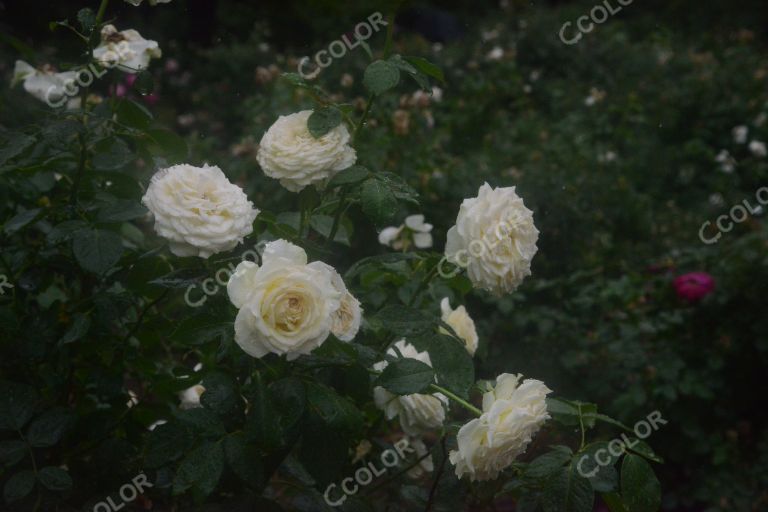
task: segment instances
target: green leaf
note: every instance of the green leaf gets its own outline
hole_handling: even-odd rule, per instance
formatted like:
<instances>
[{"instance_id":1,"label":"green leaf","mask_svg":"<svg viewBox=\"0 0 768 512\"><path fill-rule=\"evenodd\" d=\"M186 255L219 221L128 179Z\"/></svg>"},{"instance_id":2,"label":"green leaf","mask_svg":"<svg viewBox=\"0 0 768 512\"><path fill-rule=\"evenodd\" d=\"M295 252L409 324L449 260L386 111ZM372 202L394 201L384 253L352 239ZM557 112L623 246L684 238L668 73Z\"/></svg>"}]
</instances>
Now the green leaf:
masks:
<instances>
[{"instance_id":1,"label":"green leaf","mask_svg":"<svg viewBox=\"0 0 768 512\"><path fill-rule=\"evenodd\" d=\"M78 11L77 15L77 19L79 22L83 33L87 34L91 32L95 26L96 20L96 16L93 10L89 8L83 8Z\"/></svg>"},{"instance_id":2,"label":"green leaf","mask_svg":"<svg viewBox=\"0 0 768 512\"><path fill-rule=\"evenodd\" d=\"M654 452L652 448L648 444L641 440L634 438L626 439L626 446L630 451L640 455L647 459L658 463L662 463L664 462L662 458Z\"/></svg>"},{"instance_id":3,"label":"green leaf","mask_svg":"<svg viewBox=\"0 0 768 512\"><path fill-rule=\"evenodd\" d=\"M306 396L308 409L311 415L327 426L337 431L350 434L356 433L362 428L363 422L362 412L349 400L340 395L333 389L318 383L306 383Z\"/></svg>"},{"instance_id":4,"label":"green leaf","mask_svg":"<svg viewBox=\"0 0 768 512\"><path fill-rule=\"evenodd\" d=\"M412 65L418 70L426 75L431 77L443 83L445 82L444 73L438 66L421 57L410 56L406 56L402 58Z\"/></svg>"},{"instance_id":5,"label":"green leaf","mask_svg":"<svg viewBox=\"0 0 768 512\"><path fill-rule=\"evenodd\" d=\"M203 383L206 390L200 397L200 401L202 405L221 417L228 417L240 413L243 407L242 400L236 386L235 380L228 375L222 372L214 372L205 376Z\"/></svg>"},{"instance_id":6,"label":"green leaf","mask_svg":"<svg viewBox=\"0 0 768 512\"><path fill-rule=\"evenodd\" d=\"M87 334L91 325L90 317L80 313L76 313L72 324L63 336L58 341L59 346L77 341Z\"/></svg>"},{"instance_id":7,"label":"green leaf","mask_svg":"<svg viewBox=\"0 0 768 512\"><path fill-rule=\"evenodd\" d=\"M545 483L542 499L543 512L592 512L594 500L594 493L588 480L578 474L574 468L568 467L561 469Z\"/></svg>"},{"instance_id":8,"label":"green leaf","mask_svg":"<svg viewBox=\"0 0 768 512\"><path fill-rule=\"evenodd\" d=\"M602 493L601 496L603 500L608 507L611 512L628 512L626 507L622 501L620 495L617 493Z\"/></svg>"},{"instance_id":9,"label":"green leaf","mask_svg":"<svg viewBox=\"0 0 768 512\"><path fill-rule=\"evenodd\" d=\"M326 134L339 125L342 119L341 113L338 109L331 107L321 107L321 108L314 110L308 119L307 123L309 132L316 138L319 138Z\"/></svg>"},{"instance_id":10,"label":"green leaf","mask_svg":"<svg viewBox=\"0 0 768 512\"><path fill-rule=\"evenodd\" d=\"M74 233L73 238L73 252L77 261L83 269L90 271L96 274L102 274L113 267L120 259L123 253L122 237L111 231L96 229L84 229Z\"/></svg>"},{"instance_id":11,"label":"green leaf","mask_svg":"<svg viewBox=\"0 0 768 512\"><path fill-rule=\"evenodd\" d=\"M142 105L129 99L120 99L117 103L114 110L117 122L132 128L140 130L145 130L149 128L153 121L153 117L150 111Z\"/></svg>"},{"instance_id":12,"label":"green leaf","mask_svg":"<svg viewBox=\"0 0 768 512\"><path fill-rule=\"evenodd\" d=\"M618 483L618 475L614 465L618 460L621 455L615 457L608 449L608 442L601 441L587 445L583 450L574 456L573 461L574 466L582 477L587 478L595 491L603 493L608 493L616 490Z\"/></svg>"},{"instance_id":13,"label":"green leaf","mask_svg":"<svg viewBox=\"0 0 768 512\"><path fill-rule=\"evenodd\" d=\"M88 228L88 224L86 222L79 220L72 220L70 221L65 221L55 226L47 233L46 238L48 243L54 245L64 241L67 241L71 239L77 231Z\"/></svg>"},{"instance_id":14,"label":"green leaf","mask_svg":"<svg viewBox=\"0 0 768 512\"><path fill-rule=\"evenodd\" d=\"M5 222L4 227L5 233L9 235L18 231L33 221L38 216L42 209L30 209L19 213Z\"/></svg>"},{"instance_id":15,"label":"green leaf","mask_svg":"<svg viewBox=\"0 0 768 512\"><path fill-rule=\"evenodd\" d=\"M540 456L533 460L527 467L524 472L524 478L530 478L536 480L546 479L560 470L571 458L572 454L570 449L556 449Z\"/></svg>"},{"instance_id":16,"label":"green leaf","mask_svg":"<svg viewBox=\"0 0 768 512\"><path fill-rule=\"evenodd\" d=\"M254 445L248 444L244 433L240 432L228 436L225 440L224 447L227 464L237 476L250 486L254 488L258 488L262 485L264 478L264 472L262 456L258 450Z\"/></svg>"},{"instance_id":17,"label":"green leaf","mask_svg":"<svg viewBox=\"0 0 768 512\"><path fill-rule=\"evenodd\" d=\"M22 460L27 452L27 448L25 443L19 440L5 440L0 442L0 464L6 467L10 467Z\"/></svg>"},{"instance_id":18,"label":"green leaf","mask_svg":"<svg viewBox=\"0 0 768 512\"><path fill-rule=\"evenodd\" d=\"M17 430L22 428L29 420L32 416L38 400L37 392L31 386L4 381L0 381L0 429Z\"/></svg>"},{"instance_id":19,"label":"green leaf","mask_svg":"<svg viewBox=\"0 0 768 512\"><path fill-rule=\"evenodd\" d=\"M326 215L313 215L310 220L310 224L312 228L326 238L329 238L333 226L334 218ZM348 246L350 245L350 239L346 227L340 223L334 237L334 241Z\"/></svg>"},{"instance_id":20,"label":"green leaf","mask_svg":"<svg viewBox=\"0 0 768 512\"><path fill-rule=\"evenodd\" d=\"M73 482L68 472L58 467L48 466L41 469L38 474L38 479L43 486L52 491L65 491L71 489Z\"/></svg>"},{"instance_id":21,"label":"green leaf","mask_svg":"<svg viewBox=\"0 0 768 512\"><path fill-rule=\"evenodd\" d=\"M400 72L397 66L388 61L380 60L376 60L367 67L364 73L363 82L365 86L372 94L379 95L394 87L398 84L400 77Z\"/></svg>"},{"instance_id":22,"label":"green leaf","mask_svg":"<svg viewBox=\"0 0 768 512\"><path fill-rule=\"evenodd\" d=\"M385 328L396 334L407 335L426 331L434 329L437 324L437 318L429 315L420 310L399 305L394 304L386 306L375 314L375 318L383 324Z\"/></svg>"},{"instance_id":23,"label":"green leaf","mask_svg":"<svg viewBox=\"0 0 768 512\"><path fill-rule=\"evenodd\" d=\"M121 139L117 137L110 137L97 142L94 146L94 155L92 161L94 169L100 171L112 171L119 170L133 160L133 153L127 144Z\"/></svg>"},{"instance_id":24,"label":"green leaf","mask_svg":"<svg viewBox=\"0 0 768 512\"><path fill-rule=\"evenodd\" d=\"M398 210L398 204L395 196L387 185L376 179L369 179L362 184L361 194L362 210L371 220L376 226L382 226L391 221Z\"/></svg>"},{"instance_id":25,"label":"green leaf","mask_svg":"<svg viewBox=\"0 0 768 512\"><path fill-rule=\"evenodd\" d=\"M552 397L548 397L546 400L548 411L554 420L569 426L580 425L580 416L585 428L590 428L594 426L597 412L597 406L593 404Z\"/></svg>"},{"instance_id":26,"label":"green leaf","mask_svg":"<svg viewBox=\"0 0 768 512\"><path fill-rule=\"evenodd\" d=\"M219 438L227 433L222 422L213 412L205 408L193 408L191 409L175 411L174 414L180 421L188 426L193 430L195 434L213 438Z\"/></svg>"},{"instance_id":27,"label":"green leaf","mask_svg":"<svg viewBox=\"0 0 768 512\"><path fill-rule=\"evenodd\" d=\"M415 359L409 358L401 358L393 362L390 362L380 375L376 381L376 385L381 386L395 394L402 395L425 392L434 380L434 370L428 365Z\"/></svg>"},{"instance_id":28,"label":"green leaf","mask_svg":"<svg viewBox=\"0 0 768 512\"><path fill-rule=\"evenodd\" d=\"M8 503L24 498L33 490L35 482L35 475L33 471L29 470L25 470L11 476L6 482L4 488L4 500Z\"/></svg>"},{"instance_id":29,"label":"green leaf","mask_svg":"<svg viewBox=\"0 0 768 512\"><path fill-rule=\"evenodd\" d=\"M185 457L180 464L173 483L173 494L177 495L191 489L197 498L201 499L211 494L218 484L224 467L224 451L220 442L205 442Z\"/></svg>"},{"instance_id":30,"label":"green leaf","mask_svg":"<svg viewBox=\"0 0 768 512\"><path fill-rule=\"evenodd\" d=\"M147 213L147 209L141 204L135 201L118 199L99 208L96 219L98 222L107 223L114 223L127 221L142 217Z\"/></svg>"},{"instance_id":31,"label":"green leaf","mask_svg":"<svg viewBox=\"0 0 768 512\"><path fill-rule=\"evenodd\" d=\"M656 512L661 507L661 486L649 463L640 456L628 453L623 460L621 471L621 496L629 512Z\"/></svg>"},{"instance_id":32,"label":"green leaf","mask_svg":"<svg viewBox=\"0 0 768 512\"><path fill-rule=\"evenodd\" d=\"M425 74L418 70L413 65L406 61L399 55L393 55L389 60L402 71L406 72L423 90L430 91L429 82Z\"/></svg>"},{"instance_id":33,"label":"green leaf","mask_svg":"<svg viewBox=\"0 0 768 512\"><path fill-rule=\"evenodd\" d=\"M22 133L14 132L8 138L3 141L3 144L0 148L0 165L3 165L23 152L37 141L35 138Z\"/></svg>"},{"instance_id":34,"label":"green leaf","mask_svg":"<svg viewBox=\"0 0 768 512\"><path fill-rule=\"evenodd\" d=\"M429 352L431 362L436 374L438 384L464 398L468 397L469 391L475 382L474 365L472 358L463 343L448 335L435 333L423 338L417 338L412 341L418 346L423 344Z\"/></svg>"},{"instance_id":35,"label":"green leaf","mask_svg":"<svg viewBox=\"0 0 768 512\"><path fill-rule=\"evenodd\" d=\"M155 427L153 431L149 434L144 461L147 468L157 468L180 458L191 446L194 438L189 428L177 422L169 422Z\"/></svg>"},{"instance_id":36,"label":"green leaf","mask_svg":"<svg viewBox=\"0 0 768 512\"><path fill-rule=\"evenodd\" d=\"M47 447L52 446L59 442L68 428L72 423L74 419L73 414L65 408L59 407L45 412L39 417L33 421L27 431L27 440L29 444L35 447Z\"/></svg>"},{"instance_id":37,"label":"green leaf","mask_svg":"<svg viewBox=\"0 0 768 512\"><path fill-rule=\"evenodd\" d=\"M186 141L176 134L170 131L162 129L149 129L144 132L158 149L162 156L171 161L178 162L187 159L188 155L188 147Z\"/></svg>"},{"instance_id":38,"label":"green leaf","mask_svg":"<svg viewBox=\"0 0 768 512\"><path fill-rule=\"evenodd\" d=\"M370 177L371 175L370 171L364 167L359 165L354 165L341 171L332 177L327 186L329 189L335 187L355 184L363 181Z\"/></svg>"}]
</instances>

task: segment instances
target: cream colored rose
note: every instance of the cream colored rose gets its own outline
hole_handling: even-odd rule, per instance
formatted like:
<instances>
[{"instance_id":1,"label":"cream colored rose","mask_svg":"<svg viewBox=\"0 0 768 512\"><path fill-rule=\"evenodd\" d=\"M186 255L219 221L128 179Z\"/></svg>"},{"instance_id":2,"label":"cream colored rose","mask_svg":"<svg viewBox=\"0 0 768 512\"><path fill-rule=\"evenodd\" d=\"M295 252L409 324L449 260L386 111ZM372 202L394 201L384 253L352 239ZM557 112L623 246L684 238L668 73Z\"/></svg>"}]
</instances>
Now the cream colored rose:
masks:
<instances>
[{"instance_id":1,"label":"cream colored rose","mask_svg":"<svg viewBox=\"0 0 768 512\"><path fill-rule=\"evenodd\" d=\"M16 60L11 87L22 81L25 90L39 100L45 102L52 107L56 107L64 105L68 96L76 95L79 89L76 83L77 71L70 71L58 73L49 69L37 70L24 61Z\"/></svg>"},{"instance_id":2,"label":"cream colored rose","mask_svg":"<svg viewBox=\"0 0 768 512\"><path fill-rule=\"evenodd\" d=\"M533 212L524 206L522 199L515 193L515 187L493 189L486 183L479 189L477 197L465 199L461 205L455 225L448 231L445 253L447 260L467 269L468 276L476 288L482 288L497 295L513 292L530 273L531 260L537 252L538 231L533 223Z\"/></svg>"},{"instance_id":3,"label":"cream colored rose","mask_svg":"<svg viewBox=\"0 0 768 512\"><path fill-rule=\"evenodd\" d=\"M317 139L308 131L307 122L312 110L306 110L300 112L280 117L267 131L261 139L257 156L257 161L266 175L277 180L290 191L297 192L310 185L320 184L340 171L353 165L356 160L356 154L350 143L350 134L343 123Z\"/></svg>"},{"instance_id":4,"label":"cream colored rose","mask_svg":"<svg viewBox=\"0 0 768 512\"><path fill-rule=\"evenodd\" d=\"M464 342L470 355L474 355L477 349L479 340L474 323L463 305L451 310L449 299L447 297L442 299L441 304L442 320L449 325ZM439 331L448 334L447 330L441 327Z\"/></svg>"},{"instance_id":5,"label":"cream colored rose","mask_svg":"<svg viewBox=\"0 0 768 512\"><path fill-rule=\"evenodd\" d=\"M239 264L228 283L227 289L230 300L239 310L235 323L235 340L244 351L255 357L262 357L269 353L284 355L290 360L309 353L324 343L331 332L342 338L353 339L360 321L340 321L338 315L345 300L349 302L348 292L340 277L333 268L321 262L307 263L307 256L303 249L284 240L277 240L266 245L262 258L262 266L246 261Z\"/></svg>"},{"instance_id":6,"label":"cream colored rose","mask_svg":"<svg viewBox=\"0 0 768 512\"><path fill-rule=\"evenodd\" d=\"M258 213L241 188L231 183L217 166L194 167L186 163L161 170L154 175L142 200L143 204L153 213L155 221L154 228L159 235L168 240L171 252L178 256L196 256L207 258L213 254L232 249L252 232L252 224Z\"/></svg>"},{"instance_id":7,"label":"cream colored rose","mask_svg":"<svg viewBox=\"0 0 768 512\"><path fill-rule=\"evenodd\" d=\"M421 438L408 438L408 445L414 449L416 460L421 459L420 462L407 471L407 475L411 478L418 479L423 475L432 473L434 470L434 465L432 455L427 455L429 451Z\"/></svg>"},{"instance_id":8,"label":"cream colored rose","mask_svg":"<svg viewBox=\"0 0 768 512\"><path fill-rule=\"evenodd\" d=\"M348 290L342 278L334 268L318 261L317 263L325 266L330 274L333 285L341 295L340 305L337 311L333 313L331 332L338 338L343 341L351 341L356 335L359 330L362 319L362 309L360 303Z\"/></svg>"},{"instance_id":9,"label":"cream colored rose","mask_svg":"<svg viewBox=\"0 0 768 512\"><path fill-rule=\"evenodd\" d=\"M443 393L425 394L396 395L377 385L374 389L374 401L377 407L385 412L387 419L392 419L397 416L404 433L413 436L417 436L430 429L438 428L443 424L448 400ZM414 346L402 339L396 342L387 352L390 356L412 358L432 366L428 352L418 352ZM373 366L376 371L383 371L388 365L388 361L380 361Z\"/></svg>"},{"instance_id":10,"label":"cream colored rose","mask_svg":"<svg viewBox=\"0 0 768 512\"><path fill-rule=\"evenodd\" d=\"M101 31L101 44L93 50L93 57L102 67L109 68L116 67L122 71L132 74L145 70L148 66L150 59L162 57L162 53L156 41L144 39L137 31L132 29L119 31L112 25L105 25Z\"/></svg>"},{"instance_id":11,"label":"cream colored rose","mask_svg":"<svg viewBox=\"0 0 768 512\"><path fill-rule=\"evenodd\" d=\"M458 450L450 452L450 460L455 466L457 476L469 475L470 480L477 481L496 479L499 473L511 465L515 458L525 451L533 436L549 417L546 405L546 395L552 391L541 381L528 379L520 383L521 375L503 374L497 377L496 386L483 395L483 415L462 426L457 436Z\"/></svg>"},{"instance_id":12,"label":"cream colored rose","mask_svg":"<svg viewBox=\"0 0 768 512\"><path fill-rule=\"evenodd\" d=\"M189 409L201 407L201 403L200 400L202 395L207 389L203 386L199 384L179 392L179 398L180 402L179 409Z\"/></svg>"}]
</instances>

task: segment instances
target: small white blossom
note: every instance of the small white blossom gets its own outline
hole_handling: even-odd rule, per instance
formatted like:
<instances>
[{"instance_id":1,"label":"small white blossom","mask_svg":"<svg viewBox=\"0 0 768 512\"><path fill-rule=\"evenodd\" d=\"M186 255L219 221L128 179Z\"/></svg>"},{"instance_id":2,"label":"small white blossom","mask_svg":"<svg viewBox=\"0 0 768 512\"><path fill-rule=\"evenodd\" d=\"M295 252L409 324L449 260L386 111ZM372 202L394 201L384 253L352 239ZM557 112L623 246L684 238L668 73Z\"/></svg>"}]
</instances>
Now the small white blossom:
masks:
<instances>
[{"instance_id":1,"label":"small white blossom","mask_svg":"<svg viewBox=\"0 0 768 512\"><path fill-rule=\"evenodd\" d=\"M752 140L748 146L750 151L754 156L762 158L768 156L768 150L765 143L757 140Z\"/></svg>"},{"instance_id":2,"label":"small white blossom","mask_svg":"<svg viewBox=\"0 0 768 512\"><path fill-rule=\"evenodd\" d=\"M93 57L101 65L106 68L116 67L120 70L130 74L136 73L144 70L148 67L150 59L162 57L162 53L156 41L144 39L137 31L132 29L119 31L112 25L105 25L101 31L101 44L93 50Z\"/></svg>"}]
</instances>

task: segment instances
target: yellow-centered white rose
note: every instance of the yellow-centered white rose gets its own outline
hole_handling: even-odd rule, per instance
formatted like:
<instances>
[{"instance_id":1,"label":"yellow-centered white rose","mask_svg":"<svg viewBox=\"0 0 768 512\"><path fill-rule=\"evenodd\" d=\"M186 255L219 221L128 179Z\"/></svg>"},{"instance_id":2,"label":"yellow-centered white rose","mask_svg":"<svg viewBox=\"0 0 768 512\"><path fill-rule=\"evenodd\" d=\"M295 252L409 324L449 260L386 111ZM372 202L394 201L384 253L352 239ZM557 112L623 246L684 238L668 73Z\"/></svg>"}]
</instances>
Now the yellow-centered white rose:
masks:
<instances>
[{"instance_id":1,"label":"yellow-centered white rose","mask_svg":"<svg viewBox=\"0 0 768 512\"><path fill-rule=\"evenodd\" d=\"M290 360L309 353L324 343L331 332L344 341L350 341L356 334L360 324L361 311L358 302L347 290L341 278L333 268L322 262L307 263L307 255L303 249L284 240L277 240L266 245L262 258L262 265L247 261L240 263L228 282L227 289L230 300L239 310L235 323L235 340L244 351L255 357L262 357L269 353L284 355Z\"/></svg>"},{"instance_id":2,"label":"yellow-centered white rose","mask_svg":"<svg viewBox=\"0 0 768 512\"><path fill-rule=\"evenodd\" d=\"M467 269L468 276L476 288L481 288L498 295L511 292L521 284L525 277L531 274L531 262L537 251L538 231L534 224L532 211L525 207L523 201L515 192L515 187L492 188L486 183L480 187L477 197L465 199L461 205L455 225L448 231L445 253L447 260Z\"/></svg>"},{"instance_id":3,"label":"yellow-centered white rose","mask_svg":"<svg viewBox=\"0 0 768 512\"><path fill-rule=\"evenodd\" d=\"M457 436L458 450L450 452L450 461L455 465L456 475L460 478L466 474L473 482L496 479L500 472L509 467L516 458L525 451L533 436L549 417L545 399L551 391L542 381L527 379L520 383L521 375L501 374L496 378L496 386L483 395L483 412L480 418L473 419L461 428Z\"/></svg>"},{"instance_id":4,"label":"yellow-centered white rose","mask_svg":"<svg viewBox=\"0 0 768 512\"><path fill-rule=\"evenodd\" d=\"M451 309L448 297L442 299L441 304L442 320L449 325L464 342L467 349L470 355L474 355L478 346L479 339L474 322L467 312L463 305L459 306L455 309ZM447 330L441 327L439 331L448 334Z\"/></svg>"},{"instance_id":5,"label":"yellow-centered white rose","mask_svg":"<svg viewBox=\"0 0 768 512\"><path fill-rule=\"evenodd\" d=\"M442 425L445 419L445 409L448 403L447 397L441 393L423 394L396 395L377 385L374 389L374 401L377 407L385 412L387 419L398 417L402 428L405 433L412 436L418 436L428 430L438 428ZM428 352L418 352L416 348L403 339L396 342L387 352L390 356L412 358L420 361L432 367L432 363ZM383 371L388 365L388 361L380 361L373 366L376 371Z\"/></svg>"},{"instance_id":6,"label":"yellow-centered white rose","mask_svg":"<svg viewBox=\"0 0 768 512\"><path fill-rule=\"evenodd\" d=\"M143 204L153 213L155 221L154 228L157 233L168 240L171 252L178 256L196 256L207 258L213 254L232 249L252 232L252 224L258 213L241 188L231 183L218 167L205 165L201 167L181 164L159 171L154 175L142 200Z\"/></svg>"},{"instance_id":7,"label":"yellow-centered white rose","mask_svg":"<svg viewBox=\"0 0 768 512\"><path fill-rule=\"evenodd\" d=\"M321 137L315 138L309 131L307 123L312 111L306 110L300 112L280 117L267 131L261 139L257 156L257 161L266 175L279 181L288 190L297 192L310 185L322 184L338 172L351 166L356 162L356 152L350 144L350 134L344 123L337 126Z\"/></svg>"}]
</instances>

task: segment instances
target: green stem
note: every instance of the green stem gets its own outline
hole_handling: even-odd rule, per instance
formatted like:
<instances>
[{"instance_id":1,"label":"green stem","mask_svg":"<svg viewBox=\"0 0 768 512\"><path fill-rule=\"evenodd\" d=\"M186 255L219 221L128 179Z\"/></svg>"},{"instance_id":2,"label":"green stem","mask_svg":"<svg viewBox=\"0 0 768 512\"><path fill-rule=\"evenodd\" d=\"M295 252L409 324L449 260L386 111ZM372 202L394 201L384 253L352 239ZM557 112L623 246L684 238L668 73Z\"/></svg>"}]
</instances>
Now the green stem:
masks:
<instances>
[{"instance_id":1,"label":"green stem","mask_svg":"<svg viewBox=\"0 0 768 512\"><path fill-rule=\"evenodd\" d=\"M97 12L95 20L95 25L97 28L103 18L108 4L110 0L101 0L101 3Z\"/></svg>"},{"instance_id":2,"label":"green stem","mask_svg":"<svg viewBox=\"0 0 768 512\"><path fill-rule=\"evenodd\" d=\"M420 284L418 289L414 293L409 302L408 306L414 306L425 290L434 278L438 270L438 266L434 266L430 271L425 277Z\"/></svg>"},{"instance_id":3,"label":"green stem","mask_svg":"<svg viewBox=\"0 0 768 512\"><path fill-rule=\"evenodd\" d=\"M344 211L344 202L347 190L343 187L339 196L339 203L336 210L333 222L330 233L326 241L325 245L327 246L331 244L335 238L337 232L339 227L341 218Z\"/></svg>"},{"instance_id":4,"label":"green stem","mask_svg":"<svg viewBox=\"0 0 768 512\"><path fill-rule=\"evenodd\" d=\"M581 403L578 404L579 419L581 434L581 441L579 450L581 451L584 448L585 444L585 432L581 407Z\"/></svg>"},{"instance_id":5,"label":"green stem","mask_svg":"<svg viewBox=\"0 0 768 512\"><path fill-rule=\"evenodd\" d=\"M360 132L366 120L369 115L372 105L377 98L376 94L371 94L368 99L365 109L362 115L355 128L353 139L353 145L356 145L358 138Z\"/></svg>"},{"instance_id":6,"label":"green stem","mask_svg":"<svg viewBox=\"0 0 768 512\"><path fill-rule=\"evenodd\" d=\"M387 19L387 27L385 44L384 53L384 59L386 59L390 56L392 47L393 36L395 16L396 7L388 14Z\"/></svg>"},{"instance_id":7,"label":"green stem","mask_svg":"<svg viewBox=\"0 0 768 512\"><path fill-rule=\"evenodd\" d=\"M434 383L430 384L430 388L445 395L451 399L455 401L479 417L482 415L482 411L479 409L450 391Z\"/></svg>"}]
</instances>

